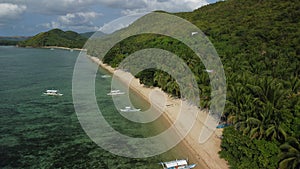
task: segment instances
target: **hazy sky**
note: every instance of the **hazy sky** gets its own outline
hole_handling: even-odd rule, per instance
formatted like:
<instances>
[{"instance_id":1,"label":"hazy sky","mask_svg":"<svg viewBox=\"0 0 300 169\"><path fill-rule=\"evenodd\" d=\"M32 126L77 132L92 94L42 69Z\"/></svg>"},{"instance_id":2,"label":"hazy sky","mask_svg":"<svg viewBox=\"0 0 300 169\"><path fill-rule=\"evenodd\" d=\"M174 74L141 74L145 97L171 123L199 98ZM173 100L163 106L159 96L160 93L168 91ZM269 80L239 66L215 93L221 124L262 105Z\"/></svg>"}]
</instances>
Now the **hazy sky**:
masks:
<instances>
[{"instance_id":1,"label":"hazy sky","mask_svg":"<svg viewBox=\"0 0 300 169\"><path fill-rule=\"evenodd\" d=\"M176 12L191 11L209 3L215 2L218 0L0 0L0 36L29 35L34 35L39 32L55 28L59 28L65 30L72 30L80 32L96 31L111 21L121 17L143 12L149 12L155 10L162 10L170 12Z\"/></svg>"}]
</instances>

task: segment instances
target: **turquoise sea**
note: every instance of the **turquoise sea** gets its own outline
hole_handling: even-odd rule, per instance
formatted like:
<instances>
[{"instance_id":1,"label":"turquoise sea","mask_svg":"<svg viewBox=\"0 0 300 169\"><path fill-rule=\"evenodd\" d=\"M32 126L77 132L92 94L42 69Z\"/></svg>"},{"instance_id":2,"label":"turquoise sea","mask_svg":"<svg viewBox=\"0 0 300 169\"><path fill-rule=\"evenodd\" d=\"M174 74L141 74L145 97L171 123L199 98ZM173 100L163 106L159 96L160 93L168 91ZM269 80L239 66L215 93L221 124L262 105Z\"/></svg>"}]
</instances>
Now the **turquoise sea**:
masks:
<instances>
[{"instance_id":1,"label":"turquoise sea","mask_svg":"<svg viewBox=\"0 0 300 169\"><path fill-rule=\"evenodd\" d=\"M161 168L158 162L190 157L184 151L184 147L182 144L163 154L150 158L136 159L121 157L110 153L104 150L94 143L85 133L81 127L76 115L73 105L72 98L72 79L73 69L79 52L77 51L40 49L8 47L0 47L0 161L0 168L89 168L130 169L134 168L141 169ZM96 91L97 101L99 106L105 107L103 113L108 122L117 130L122 133L135 137L146 137L156 135L168 127L162 118L150 123L144 124L134 123L122 117L118 112L113 104L112 98L106 95L110 89L111 78L104 79L99 75L108 74L103 70L99 69L96 81ZM131 93L131 99L135 106L146 110L149 105L135 93ZM60 97L55 97L43 96L42 93L47 89L59 89L64 95ZM121 82L119 87L122 88Z\"/></svg>"}]
</instances>

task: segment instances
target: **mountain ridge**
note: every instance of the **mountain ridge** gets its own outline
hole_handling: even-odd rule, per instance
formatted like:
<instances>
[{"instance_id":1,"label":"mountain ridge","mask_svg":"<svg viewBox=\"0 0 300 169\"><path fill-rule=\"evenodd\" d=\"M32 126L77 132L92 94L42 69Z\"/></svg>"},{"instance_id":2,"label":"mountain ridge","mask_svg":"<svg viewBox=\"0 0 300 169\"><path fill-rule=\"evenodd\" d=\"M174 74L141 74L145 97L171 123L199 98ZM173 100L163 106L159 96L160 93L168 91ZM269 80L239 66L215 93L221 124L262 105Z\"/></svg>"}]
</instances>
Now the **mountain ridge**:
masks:
<instances>
[{"instance_id":1,"label":"mountain ridge","mask_svg":"<svg viewBox=\"0 0 300 169\"><path fill-rule=\"evenodd\" d=\"M21 47L28 47L26 46L35 47L40 47L55 46L73 48L82 48L87 40L88 38L81 35L73 31L63 31L59 29L53 29L46 32L42 32L24 41L19 42L18 45Z\"/></svg>"}]
</instances>

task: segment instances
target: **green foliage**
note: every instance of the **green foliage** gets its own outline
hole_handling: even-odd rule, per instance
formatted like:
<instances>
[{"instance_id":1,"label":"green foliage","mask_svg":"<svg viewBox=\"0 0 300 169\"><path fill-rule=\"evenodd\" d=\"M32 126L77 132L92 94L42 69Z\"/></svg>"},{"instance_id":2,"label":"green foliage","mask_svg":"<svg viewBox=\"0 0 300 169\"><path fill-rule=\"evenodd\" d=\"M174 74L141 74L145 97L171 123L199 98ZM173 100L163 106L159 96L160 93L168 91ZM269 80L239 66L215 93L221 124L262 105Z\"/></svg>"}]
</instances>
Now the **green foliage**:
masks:
<instances>
[{"instance_id":1,"label":"green foliage","mask_svg":"<svg viewBox=\"0 0 300 169\"><path fill-rule=\"evenodd\" d=\"M18 41L6 40L0 40L0 45L3 46L12 46L17 45Z\"/></svg>"},{"instance_id":2,"label":"green foliage","mask_svg":"<svg viewBox=\"0 0 300 169\"><path fill-rule=\"evenodd\" d=\"M278 168L277 163L278 165L279 158L276 156L279 152L278 143L264 140L252 140L245 136L240 133L232 127L230 127L225 129L223 134L227 136L222 139L222 147L223 151L220 154L220 156L228 161L233 169L260 169L262 168L267 169L271 169Z\"/></svg>"},{"instance_id":3,"label":"green foliage","mask_svg":"<svg viewBox=\"0 0 300 169\"><path fill-rule=\"evenodd\" d=\"M92 36L95 37L101 37L106 35L106 34L100 31L96 31L98 32L91 32L81 33L80 35L86 38L91 38Z\"/></svg>"},{"instance_id":4,"label":"green foliage","mask_svg":"<svg viewBox=\"0 0 300 169\"><path fill-rule=\"evenodd\" d=\"M300 150L299 137L297 141L297 139L293 137L289 137L286 142L282 145L280 146L281 152L279 155L280 160L279 167L283 169L293 169L300 168Z\"/></svg>"},{"instance_id":5,"label":"green foliage","mask_svg":"<svg viewBox=\"0 0 300 169\"><path fill-rule=\"evenodd\" d=\"M21 42L18 45L22 47L30 46L31 47L35 47L54 46L64 47L75 48L82 48L85 43L87 39L87 38L82 36L75 32L71 31L67 31L65 32L59 29L54 29L47 32L40 33L29 39Z\"/></svg>"},{"instance_id":6,"label":"green foliage","mask_svg":"<svg viewBox=\"0 0 300 169\"><path fill-rule=\"evenodd\" d=\"M147 86L154 86L156 85L154 79L155 73L155 69L145 69L147 70L143 70L143 71L138 73L136 76L138 79L139 77L140 83L141 83Z\"/></svg>"},{"instance_id":7,"label":"green foliage","mask_svg":"<svg viewBox=\"0 0 300 169\"><path fill-rule=\"evenodd\" d=\"M120 62L126 57L130 54L142 49L151 48L157 48L166 50L175 54L185 60L188 65L191 69L194 74L199 74L199 72L204 75L200 77L202 78L197 78L199 86L205 84L202 89L205 90L205 95L203 95L203 101L210 97L210 88L207 88L209 82L207 74L203 73L205 68L198 57L194 54L192 50L190 49L184 44L173 38L160 35L143 34L143 35L136 36L126 39L113 47L106 55L103 59L103 62L108 64L114 67L118 67ZM139 81L147 86L157 86L161 88L166 92L170 94L175 97L180 97L180 91L179 87L177 83L172 76L163 71L153 70L146 70L135 76L141 80ZM162 63L164 62L164 58L160 58L162 59L156 62ZM149 64L148 62L144 64Z\"/></svg>"},{"instance_id":8,"label":"green foliage","mask_svg":"<svg viewBox=\"0 0 300 169\"><path fill-rule=\"evenodd\" d=\"M293 0L282 1L272 0L265 1L259 0L228 0L203 7L192 12L173 14L188 20L197 26L207 35L214 45L222 61L226 75L227 87L227 103L223 113L225 122L233 124L234 128L225 129L222 144L221 156L227 160L232 168L274 168L290 166L297 168L298 162L289 158L289 152L285 145L289 143L289 137L300 138L300 43L299 39L300 33L300 2ZM177 40L165 36L148 34L144 34L125 39L113 47L102 60L116 68L125 57L139 50L147 48L159 48L172 52L184 60L195 75L201 95L200 104L202 108L209 108L210 102L210 90L208 74L202 70L206 69L201 62L189 48ZM137 75L143 83L149 86L158 86L173 96L180 97L180 91L176 82L169 74L159 70L147 70ZM99 51L88 51L96 56ZM158 61L163 63L163 57Z\"/></svg>"}]
</instances>

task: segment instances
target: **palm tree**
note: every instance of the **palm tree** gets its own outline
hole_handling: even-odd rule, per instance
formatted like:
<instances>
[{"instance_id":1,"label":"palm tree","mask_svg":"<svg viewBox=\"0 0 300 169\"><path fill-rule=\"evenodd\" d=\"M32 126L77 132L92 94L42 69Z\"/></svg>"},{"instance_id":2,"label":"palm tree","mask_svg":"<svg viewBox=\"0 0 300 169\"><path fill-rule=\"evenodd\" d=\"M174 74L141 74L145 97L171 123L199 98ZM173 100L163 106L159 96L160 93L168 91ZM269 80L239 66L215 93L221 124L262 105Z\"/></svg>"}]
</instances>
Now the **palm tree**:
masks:
<instances>
[{"instance_id":1,"label":"palm tree","mask_svg":"<svg viewBox=\"0 0 300 169\"><path fill-rule=\"evenodd\" d=\"M269 124L267 130L265 131L266 135L266 137L271 139L272 140L285 140L287 136L287 135L284 129L283 128L283 124L281 123L277 124L275 123L271 123L273 124Z\"/></svg>"},{"instance_id":2,"label":"palm tree","mask_svg":"<svg viewBox=\"0 0 300 169\"><path fill-rule=\"evenodd\" d=\"M282 122L288 117L290 113L285 105L285 99L287 95L287 91L283 89L283 85L280 83L276 83L273 79L267 78L260 79L259 78L255 85L249 84L247 86L251 94L257 99L258 103L257 107L256 114L250 116L261 121L260 125L267 131L264 133L266 138L271 139L277 139L283 141L285 140L286 136ZM249 126L256 126L252 129L257 129L257 122L256 125L252 124ZM256 136L255 134L252 136Z\"/></svg>"},{"instance_id":3,"label":"palm tree","mask_svg":"<svg viewBox=\"0 0 300 169\"><path fill-rule=\"evenodd\" d=\"M299 169L300 167L300 149L299 138L297 141L297 139L293 137L289 137L286 142L284 144L280 146L281 151L279 155L280 161L279 160L279 165L280 169Z\"/></svg>"},{"instance_id":4,"label":"palm tree","mask_svg":"<svg viewBox=\"0 0 300 169\"><path fill-rule=\"evenodd\" d=\"M258 119L253 117L251 117L247 119L246 122L247 127L244 129L243 134L248 134L252 139L256 138L261 139L265 134L264 123L265 119L261 120Z\"/></svg>"},{"instance_id":5,"label":"palm tree","mask_svg":"<svg viewBox=\"0 0 300 169\"><path fill-rule=\"evenodd\" d=\"M226 107L226 112L228 117L227 122L235 124L237 124L236 127L240 125L239 122L244 121L245 121L248 116L251 116L252 112L255 110L256 100L255 98L254 98L250 95L246 93L246 88L240 84L238 83L234 85L236 86L230 85L228 87L228 97Z\"/></svg>"},{"instance_id":6,"label":"palm tree","mask_svg":"<svg viewBox=\"0 0 300 169\"><path fill-rule=\"evenodd\" d=\"M300 91L300 79L296 77L291 77L289 81L288 80L288 85L291 91L290 97L294 96L292 95L297 95Z\"/></svg>"},{"instance_id":7,"label":"palm tree","mask_svg":"<svg viewBox=\"0 0 300 169\"><path fill-rule=\"evenodd\" d=\"M262 79L257 79L256 83L254 85L252 84L248 84L247 86L250 91L254 97L258 98L261 102L262 104L266 104L268 102L272 103L274 107L278 108L281 107L282 103L281 101L283 100L286 95L287 94L285 90L283 90L283 85L280 83L275 83L274 79L268 78L269 77L265 77Z\"/></svg>"},{"instance_id":8,"label":"palm tree","mask_svg":"<svg viewBox=\"0 0 300 169\"><path fill-rule=\"evenodd\" d=\"M166 85L167 92L173 95L174 96L179 97L180 93L180 91L178 85L174 79L173 79L169 81L168 81Z\"/></svg>"},{"instance_id":9,"label":"palm tree","mask_svg":"<svg viewBox=\"0 0 300 169\"><path fill-rule=\"evenodd\" d=\"M159 70L155 72L154 75L154 82L155 82L159 85L157 86L161 88L165 91L166 91L165 88L166 84L167 84L170 78L170 77L171 76L163 71Z\"/></svg>"},{"instance_id":10,"label":"palm tree","mask_svg":"<svg viewBox=\"0 0 300 169\"><path fill-rule=\"evenodd\" d=\"M209 107L210 105L210 96L211 90L210 86L207 86L203 84L199 84L201 85L197 85L199 86L200 96L200 104L201 108L205 109Z\"/></svg>"}]
</instances>

